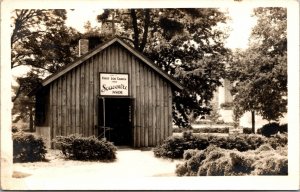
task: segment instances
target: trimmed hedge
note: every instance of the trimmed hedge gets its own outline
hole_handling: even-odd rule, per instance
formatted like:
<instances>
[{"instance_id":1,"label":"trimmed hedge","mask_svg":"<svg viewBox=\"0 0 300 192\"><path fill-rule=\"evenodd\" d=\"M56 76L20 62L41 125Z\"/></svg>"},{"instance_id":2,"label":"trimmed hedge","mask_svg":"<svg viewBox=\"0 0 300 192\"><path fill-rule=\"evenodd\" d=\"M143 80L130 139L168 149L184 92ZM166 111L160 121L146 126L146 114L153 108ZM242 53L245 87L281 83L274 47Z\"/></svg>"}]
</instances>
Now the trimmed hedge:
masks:
<instances>
[{"instance_id":1,"label":"trimmed hedge","mask_svg":"<svg viewBox=\"0 0 300 192\"><path fill-rule=\"evenodd\" d=\"M243 128L243 134L252 134L252 128Z\"/></svg>"},{"instance_id":2,"label":"trimmed hedge","mask_svg":"<svg viewBox=\"0 0 300 192\"><path fill-rule=\"evenodd\" d=\"M176 166L176 171L177 176L230 176L253 175L288 175L288 168L287 147L279 148L275 150L268 144L263 144L257 149L244 152L240 152L236 150L228 150L224 149L211 145L207 149L203 150L189 150L185 151L184 156L185 162Z\"/></svg>"},{"instance_id":3,"label":"trimmed hedge","mask_svg":"<svg viewBox=\"0 0 300 192\"><path fill-rule=\"evenodd\" d=\"M242 152L250 150L254 150L258 148L263 144L269 143L274 149L287 145L287 136L286 134L274 136L269 138L259 135L252 134L248 135L244 134L237 135L221 136L216 136L208 135L210 136L198 135L194 135L190 132L184 132L183 137L177 136L172 136L166 139L163 144L154 148L154 155L157 157L161 157L170 158L174 159L183 158L183 154L185 150L192 149L197 149L201 150L205 149L210 145L214 145L221 148L226 149L235 149Z\"/></svg>"},{"instance_id":4,"label":"trimmed hedge","mask_svg":"<svg viewBox=\"0 0 300 192\"><path fill-rule=\"evenodd\" d=\"M208 140L206 140L201 137L196 137L192 135L192 132L184 132L182 137L178 136L173 136L169 137L164 141L162 145L155 148L154 149L154 155L157 157L165 157L175 159L182 158L182 156L184 152L184 150L191 149L204 149L209 146Z\"/></svg>"},{"instance_id":5,"label":"trimmed hedge","mask_svg":"<svg viewBox=\"0 0 300 192\"><path fill-rule=\"evenodd\" d=\"M184 128L175 128L173 129L173 133L180 133L188 131L190 131L194 133L229 133L229 127L220 128L216 127L207 127L203 128L192 129Z\"/></svg>"},{"instance_id":6,"label":"trimmed hedge","mask_svg":"<svg viewBox=\"0 0 300 192\"><path fill-rule=\"evenodd\" d=\"M288 124L284 124L280 125L277 123L268 123L270 124L265 124L261 129L260 127L257 131L257 134L261 134L267 137L271 137L269 136L274 135L280 133L288 133Z\"/></svg>"},{"instance_id":7,"label":"trimmed hedge","mask_svg":"<svg viewBox=\"0 0 300 192\"><path fill-rule=\"evenodd\" d=\"M45 155L47 152L44 141L40 138L35 137L34 135L22 132L15 132L12 137L13 137L13 162L29 162L44 161L45 159Z\"/></svg>"},{"instance_id":8,"label":"trimmed hedge","mask_svg":"<svg viewBox=\"0 0 300 192\"><path fill-rule=\"evenodd\" d=\"M261 134L267 137L271 137L269 136L274 135L278 133L279 131L279 127L281 126L277 123L268 123L270 124L265 124L261 129Z\"/></svg>"},{"instance_id":9,"label":"trimmed hedge","mask_svg":"<svg viewBox=\"0 0 300 192\"><path fill-rule=\"evenodd\" d=\"M82 160L86 161L91 160L115 160L116 158L116 153L117 149L112 143L107 141L103 139L102 140L98 140L95 136L87 137L82 137L78 135L71 135L69 136L58 136L52 141L60 148L67 159Z\"/></svg>"}]
</instances>

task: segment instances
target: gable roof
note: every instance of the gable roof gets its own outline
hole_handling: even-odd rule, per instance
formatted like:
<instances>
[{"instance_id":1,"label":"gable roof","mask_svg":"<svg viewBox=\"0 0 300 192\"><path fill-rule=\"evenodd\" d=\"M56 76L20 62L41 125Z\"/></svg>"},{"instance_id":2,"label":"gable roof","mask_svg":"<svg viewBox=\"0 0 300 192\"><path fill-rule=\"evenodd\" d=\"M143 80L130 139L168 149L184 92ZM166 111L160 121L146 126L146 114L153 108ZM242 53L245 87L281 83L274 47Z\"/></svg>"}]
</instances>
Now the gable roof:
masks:
<instances>
[{"instance_id":1,"label":"gable roof","mask_svg":"<svg viewBox=\"0 0 300 192\"><path fill-rule=\"evenodd\" d=\"M123 46L124 48L141 60L156 72L176 87L181 90L184 88L183 86L172 77L166 73L161 69L158 67L150 60L140 52L124 41L117 36L115 36L115 37L108 41L98 46L97 47L86 54L82 56L74 62L64 67L59 71L58 72L51 75L43 80L42 85L45 86L49 84L58 78L71 70L81 64L86 60L90 58L116 42Z\"/></svg>"}]
</instances>

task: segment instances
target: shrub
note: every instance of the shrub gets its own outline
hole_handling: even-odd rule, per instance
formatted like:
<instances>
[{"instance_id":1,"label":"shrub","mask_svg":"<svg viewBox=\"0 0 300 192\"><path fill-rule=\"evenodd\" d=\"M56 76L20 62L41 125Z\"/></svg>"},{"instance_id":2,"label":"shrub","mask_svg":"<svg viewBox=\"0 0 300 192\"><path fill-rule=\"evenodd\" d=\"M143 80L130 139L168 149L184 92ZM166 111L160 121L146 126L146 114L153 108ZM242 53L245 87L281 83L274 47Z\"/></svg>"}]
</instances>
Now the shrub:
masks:
<instances>
[{"instance_id":1,"label":"shrub","mask_svg":"<svg viewBox=\"0 0 300 192\"><path fill-rule=\"evenodd\" d=\"M42 138L38 138L31 134L26 134L22 132L18 132L13 134L13 162L30 162L41 161L45 160L45 155L47 152L44 141L43 142Z\"/></svg>"},{"instance_id":2,"label":"shrub","mask_svg":"<svg viewBox=\"0 0 300 192\"><path fill-rule=\"evenodd\" d=\"M226 110L227 109L232 109L233 107L233 102L224 102L226 103L221 103L220 107Z\"/></svg>"},{"instance_id":3,"label":"shrub","mask_svg":"<svg viewBox=\"0 0 300 192\"><path fill-rule=\"evenodd\" d=\"M158 146L154 149L154 153L156 157L164 157L177 159L178 158L183 158L184 151L190 149L197 149L201 150L205 149L210 145L214 145L221 148L226 149L235 149L242 152L250 150L254 150L258 148L264 144L269 144L273 149L277 149L278 147L282 147L287 145L287 134L276 135L268 138L260 135L254 134L244 134L224 136L214 136L210 135L208 136L198 135L194 136L190 131L189 133L184 133L183 137L177 136L172 136L168 138L164 141L162 145Z\"/></svg>"},{"instance_id":4,"label":"shrub","mask_svg":"<svg viewBox=\"0 0 300 192\"><path fill-rule=\"evenodd\" d=\"M252 134L252 128L243 128L243 134Z\"/></svg>"},{"instance_id":5,"label":"shrub","mask_svg":"<svg viewBox=\"0 0 300 192\"><path fill-rule=\"evenodd\" d=\"M288 124L283 124L279 126L279 132L282 133L287 133L288 131Z\"/></svg>"},{"instance_id":6,"label":"shrub","mask_svg":"<svg viewBox=\"0 0 300 192\"><path fill-rule=\"evenodd\" d=\"M278 123L271 123L264 125L261 129L261 134L267 137L271 137L270 136L278 133L279 129L279 127L280 127Z\"/></svg>"},{"instance_id":7,"label":"shrub","mask_svg":"<svg viewBox=\"0 0 300 192\"><path fill-rule=\"evenodd\" d=\"M13 126L12 129L12 133L16 133L20 131L19 130L17 127Z\"/></svg>"},{"instance_id":8,"label":"shrub","mask_svg":"<svg viewBox=\"0 0 300 192\"><path fill-rule=\"evenodd\" d=\"M277 147L282 147L287 146L288 141L288 137L287 134L281 134L279 135L275 135L270 137L265 141L268 143L275 149L279 148Z\"/></svg>"},{"instance_id":9,"label":"shrub","mask_svg":"<svg viewBox=\"0 0 300 192\"><path fill-rule=\"evenodd\" d=\"M67 159L82 160L112 160L116 159L116 148L112 143L105 140L99 140L95 137L94 136L90 137L82 137L78 135L72 135L68 136L59 136L54 139L54 141L60 148Z\"/></svg>"},{"instance_id":10,"label":"shrub","mask_svg":"<svg viewBox=\"0 0 300 192\"><path fill-rule=\"evenodd\" d=\"M195 129L187 128L173 128L173 133L181 133L185 132L190 131L194 133L229 133L229 127L220 128L216 127L206 127L204 128Z\"/></svg>"},{"instance_id":11,"label":"shrub","mask_svg":"<svg viewBox=\"0 0 300 192\"><path fill-rule=\"evenodd\" d=\"M283 155L280 151L271 149L273 148L268 144L264 144L256 150L251 150L244 152L240 152L236 150L228 150L224 149L211 145L207 149L203 150L193 151L190 150L185 152L184 156L188 158L182 163L176 166L176 171L177 176L227 176L250 175L287 175L288 168L288 164L287 155ZM287 147L283 150L287 151Z\"/></svg>"},{"instance_id":12,"label":"shrub","mask_svg":"<svg viewBox=\"0 0 300 192\"><path fill-rule=\"evenodd\" d=\"M191 132L183 132L183 137L177 136L172 136L167 138L163 143L163 144L154 148L154 155L157 157L163 157L170 158L174 159L183 158L183 154L185 150L190 149L205 149L209 144L207 138L203 137L195 136L193 136Z\"/></svg>"},{"instance_id":13,"label":"shrub","mask_svg":"<svg viewBox=\"0 0 300 192\"><path fill-rule=\"evenodd\" d=\"M193 129L193 133L229 133L229 127L219 128L213 128L207 127L209 128L205 128Z\"/></svg>"}]
</instances>

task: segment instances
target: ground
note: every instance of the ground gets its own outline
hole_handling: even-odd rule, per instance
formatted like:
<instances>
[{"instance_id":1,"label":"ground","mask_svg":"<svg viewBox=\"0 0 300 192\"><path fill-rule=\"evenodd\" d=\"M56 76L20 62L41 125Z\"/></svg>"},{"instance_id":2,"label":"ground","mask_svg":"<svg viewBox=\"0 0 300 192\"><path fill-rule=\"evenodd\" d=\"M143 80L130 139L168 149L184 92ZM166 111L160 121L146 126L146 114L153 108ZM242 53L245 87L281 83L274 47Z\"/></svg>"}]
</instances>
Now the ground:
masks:
<instances>
[{"instance_id":1,"label":"ground","mask_svg":"<svg viewBox=\"0 0 300 192\"><path fill-rule=\"evenodd\" d=\"M49 150L46 157L50 162L22 163L14 163L13 167L14 173L14 177L11 184L13 189L36 189L40 190L55 189L110 189L112 188L117 189L119 186L123 188L126 180L133 181L129 178L135 178L134 180L138 180L142 178L169 177L175 176L176 164L180 163L180 160L163 159L154 157L153 151L134 150L129 148L119 148L117 152L117 160L114 162L89 162L68 160L64 160L62 154L56 150Z\"/></svg>"}]
</instances>

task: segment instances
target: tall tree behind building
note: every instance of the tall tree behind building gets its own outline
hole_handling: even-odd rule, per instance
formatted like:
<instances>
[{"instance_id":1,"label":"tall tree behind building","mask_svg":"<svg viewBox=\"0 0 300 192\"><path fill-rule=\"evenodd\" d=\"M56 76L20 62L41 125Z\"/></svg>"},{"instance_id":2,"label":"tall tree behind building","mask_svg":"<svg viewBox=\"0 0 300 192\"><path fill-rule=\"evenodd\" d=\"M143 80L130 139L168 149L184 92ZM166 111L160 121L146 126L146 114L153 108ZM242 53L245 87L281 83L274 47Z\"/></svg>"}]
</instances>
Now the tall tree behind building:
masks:
<instances>
[{"instance_id":1,"label":"tall tree behind building","mask_svg":"<svg viewBox=\"0 0 300 192\"><path fill-rule=\"evenodd\" d=\"M115 33L130 43L137 49L145 54L156 64L169 74L181 82L185 87L184 92L174 92L173 115L176 125L189 126L188 116L192 114L195 116L202 114L208 114L210 110L209 104L217 87L223 84L219 81L224 75L225 64L229 50L224 47L224 41L227 36L226 32L219 29L218 24L226 22L227 18L225 14L217 9L209 8L203 9L137 9L105 10L102 14L98 16L98 20L103 23L109 22L118 26Z\"/></svg>"}]
</instances>

